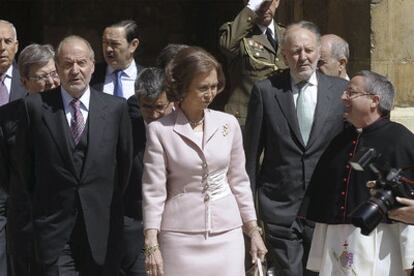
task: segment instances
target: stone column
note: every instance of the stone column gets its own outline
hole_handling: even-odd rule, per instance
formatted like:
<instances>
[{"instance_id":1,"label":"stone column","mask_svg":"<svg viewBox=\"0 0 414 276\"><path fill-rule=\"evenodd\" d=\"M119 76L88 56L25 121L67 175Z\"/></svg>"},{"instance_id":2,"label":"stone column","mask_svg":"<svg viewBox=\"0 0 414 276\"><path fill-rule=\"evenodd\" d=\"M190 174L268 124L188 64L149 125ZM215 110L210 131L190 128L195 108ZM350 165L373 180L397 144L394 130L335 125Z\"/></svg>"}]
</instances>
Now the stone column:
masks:
<instances>
[{"instance_id":1,"label":"stone column","mask_svg":"<svg viewBox=\"0 0 414 276\"><path fill-rule=\"evenodd\" d=\"M414 129L414 30L414 26L412 23L412 12L414 8L414 0L371 0L370 8L371 16L371 69L377 72L388 76L395 86L397 93L395 105L398 107L392 112L392 119L401 122L413 131Z\"/></svg>"}]
</instances>

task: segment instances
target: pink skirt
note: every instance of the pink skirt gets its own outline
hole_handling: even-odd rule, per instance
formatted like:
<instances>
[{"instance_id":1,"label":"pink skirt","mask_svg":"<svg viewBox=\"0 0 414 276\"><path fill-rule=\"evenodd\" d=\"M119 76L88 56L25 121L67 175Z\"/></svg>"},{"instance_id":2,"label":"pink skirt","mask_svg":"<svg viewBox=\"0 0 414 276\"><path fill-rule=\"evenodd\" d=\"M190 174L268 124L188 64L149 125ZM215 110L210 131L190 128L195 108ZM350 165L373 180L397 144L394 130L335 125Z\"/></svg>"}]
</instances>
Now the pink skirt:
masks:
<instances>
[{"instance_id":1,"label":"pink skirt","mask_svg":"<svg viewBox=\"0 0 414 276\"><path fill-rule=\"evenodd\" d=\"M236 229L221 233L215 234L174 232L168 231L161 231L159 235L159 242L164 264L165 276L245 276L244 259L244 254L245 250L242 229L237 227Z\"/></svg>"}]
</instances>

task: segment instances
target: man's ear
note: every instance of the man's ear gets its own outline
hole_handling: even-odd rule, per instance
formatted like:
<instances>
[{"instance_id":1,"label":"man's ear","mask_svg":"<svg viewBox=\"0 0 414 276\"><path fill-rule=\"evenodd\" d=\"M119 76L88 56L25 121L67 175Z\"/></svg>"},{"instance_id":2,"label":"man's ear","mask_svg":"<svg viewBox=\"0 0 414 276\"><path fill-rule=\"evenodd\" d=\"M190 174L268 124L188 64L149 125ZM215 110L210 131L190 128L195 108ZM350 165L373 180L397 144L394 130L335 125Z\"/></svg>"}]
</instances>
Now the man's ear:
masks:
<instances>
[{"instance_id":1,"label":"man's ear","mask_svg":"<svg viewBox=\"0 0 414 276\"><path fill-rule=\"evenodd\" d=\"M341 72L346 70L346 66L348 62L348 60L344 57L343 57L338 60L339 64L339 68Z\"/></svg>"},{"instance_id":2,"label":"man's ear","mask_svg":"<svg viewBox=\"0 0 414 276\"><path fill-rule=\"evenodd\" d=\"M133 39L129 44L129 48L132 55L135 52L139 45L139 40L137 38Z\"/></svg>"},{"instance_id":3,"label":"man's ear","mask_svg":"<svg viewBox=\"0 0 414 276\"><path fill-rule=\"evenodd\" d=\"M380 102L380 97L378 95L375 95L371 96L372 101L371 106L372 108L377 109L379 108Z\"/></svg>"}]
</instances>

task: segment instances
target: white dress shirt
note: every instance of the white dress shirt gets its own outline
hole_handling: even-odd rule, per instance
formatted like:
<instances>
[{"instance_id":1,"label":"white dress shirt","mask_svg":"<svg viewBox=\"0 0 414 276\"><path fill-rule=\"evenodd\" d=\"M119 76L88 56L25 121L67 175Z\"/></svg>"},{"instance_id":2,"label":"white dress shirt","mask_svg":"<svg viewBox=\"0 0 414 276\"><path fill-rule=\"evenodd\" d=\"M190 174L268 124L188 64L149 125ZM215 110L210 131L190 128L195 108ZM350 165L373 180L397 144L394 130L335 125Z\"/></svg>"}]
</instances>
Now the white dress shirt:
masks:
<instances>
[{"instance_id":1,"label":"white dress shirt","mask_svg":"<svg viewBox=\"0 0 414 276\"><path fill-rule=\"evenodd\" d=\"M121 76L122 87L123 97L127 99L135 94L135 81L137 77L137 69L136 64L133 59L131 63L127 68L123 70L123 74ZM103 90L105 93L113 95L114 91L114 83L116 79L115 75L113 74L114 70L109 64L106 69L105 81L104 83Z\"/></svg>"},{"instance_id":2,"label":"white dress shirt","mask_svg":"<svg viewBox=\"0 0 414 276\"><path fill-rule=\"evenodd\" d=\"M274 40L275 39L276 41L275 35L274 22L273 18L271 22L269 25L270 26L265 26L258 24L257 23L258 28L262 31L261 32L266 35L267 34L265 34L267 29L268 27L271 31L271 34Z\"/></svg>"},{"instance_id":3,"label":"white dress shirt","mask_svg":"<svg viewBox=\"0 0 414 276\"><path fill-rule=\"evenodd\" d=\"M70 102L74 99L62 86L61 88L61 94L66 118L69 126L71 126L71 119L72 119L74 115L74 111L72 107L70 106ZM88 87L81 97L79 99L81 103L80 106L80 110L84 119L85 125L88 117L90 98L90 89L88 85Z\"/></svg>"}]
</instances>

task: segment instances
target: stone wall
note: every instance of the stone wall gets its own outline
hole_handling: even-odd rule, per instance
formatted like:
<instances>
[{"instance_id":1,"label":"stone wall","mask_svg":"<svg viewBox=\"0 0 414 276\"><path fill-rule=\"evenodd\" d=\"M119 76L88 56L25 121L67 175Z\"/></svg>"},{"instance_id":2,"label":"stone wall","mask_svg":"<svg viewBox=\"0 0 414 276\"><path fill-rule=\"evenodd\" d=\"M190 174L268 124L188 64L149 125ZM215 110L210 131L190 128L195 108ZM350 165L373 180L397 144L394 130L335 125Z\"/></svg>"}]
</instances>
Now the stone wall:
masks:
<instances>
[{"instance_id":1,"label":"stone wall","mask_svg":"<svg viewBox=\"0 0 414 276\"><path fill-rule=\"evenodd\" d=\"M60 39L69 34L78 34L87 38L95 49L98 61L102 59L100 43L102 30L105 26L116 21L127 18L134 18L141 27L141 44L137 55L142 65L152 65L159 50L168 43L185 43L204 47L224 62L217 48L217 31L220 25L227 21L232 20L242 7L245 0L0 0L0 17L14 22L18 30L21 48L32 42L56 44ZM313 21L320 26L322 33L334 33L343 37L349 42L351 54L349 68L350 74L362 69L370 69L386 75L395 83L398 93L397 106L414 106L414 82L412 81L414 73L414 24L411 23L414 0L282 0L277 15L278 20L284 24L303 19ZM221 97L225 100L225 92Z\"/></svg>"},{"instance_id":2,"label":"stone wall","mask_svg":"<svg viewBox=\"0 0 414 276\"><path fill-rule=\"evenodd\" d=\"M371 10L371 69L388 76L397 88L397 100L396 104L401 107L414 106L414 24L412 23L414 4L413 0L378 0L372 2L370 6Z\"/></svg>"}]
</instances>

